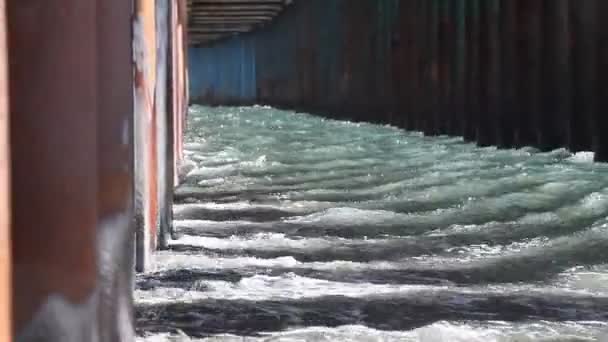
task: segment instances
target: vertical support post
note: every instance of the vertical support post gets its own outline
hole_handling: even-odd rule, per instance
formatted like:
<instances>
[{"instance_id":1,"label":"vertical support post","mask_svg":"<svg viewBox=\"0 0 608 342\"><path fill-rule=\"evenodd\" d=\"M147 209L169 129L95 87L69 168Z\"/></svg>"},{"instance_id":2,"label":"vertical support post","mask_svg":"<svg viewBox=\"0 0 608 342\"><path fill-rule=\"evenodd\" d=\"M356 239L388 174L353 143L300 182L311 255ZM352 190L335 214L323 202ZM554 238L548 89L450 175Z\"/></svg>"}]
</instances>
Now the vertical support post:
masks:
<instances>
[{"instance_id":1,"label":"vertical support post","mask_svg":"<svg viewBox=\"0 0 608 342\"><path fill-rule=\"evenodd\" d=\"M467 44L466 81L466 89L467 93L464 137L465 141L475 141L477 138L477 128L479 117L479 108L480 104L479 100L480 88L480 61L479 57L480 45L479 0L468 0L466 3L466 20L467 24L466 37Z\"/></svg>"},{"instance_id":2,"label":"vertical support post","mask_svg":"<svg viewBox=\"0 0 608 342\"><path fill-rule=\"evenodd\" d=\"M429 48L428 55L428 93L430 114L427 120L424 132L429 135L439 135L439 129L440 114L438 96L440 88L439 87L439 0L429 0L428 17L428 44Z\"/></svg>"},{"instance_id":3,"label":"vertical support post","mask_svg":"<svg viewBox=\"0 0 608 342\"><path fill-rule=\"evenodd\" d=\"M173 114L169 105L171 97L169 94L171 88L168 86L170 57L169 52L170 23L171 19L170 6L170 0L156 0L156 71L155 100L156 104L155 108L157 112L155 125L156 127L158 147L157 167L158 171L157 179L158 195L158 217L159 221L158 240L159 247L164 249L168 247L172 233L172 213L173 181L168 176L169 172L172 178L172 165L166 161L172 161L172 155L168 155L170 149L172 151L172 140L168 140L170 135L169 130L170 125L168 119L172 118Z\"/></svg>"},{"instance_id":4,"label":"vertical support post","mask_svg":"<svg viewBox=\"0 0 608 342\"><path fill-rule=\"evenodd\" d=\"M541 150L552 150L557 148L570 140L568 136L570 130L564 129L569 126L570 107L570 58L569 43L570 37L568 11L568 0L544 0L544 9L542 18L544 35L543 43L542 72L542 106L540 119L543 124L539 140Z\"/></svg>"},{"instance_id":5,"label":"vertical support post","mask_svg":"<svg viewBox=\"0 0 608 342\"><path fill-rule=\"evenodd\" d=\"M97 182L97 92L96 3L92 1L68 0L59 4L48 2L27 3L19 0L11 0L7 2L9 27L9 45L11 109L11 132L19 132L11 135L13 226L12 224L14 301L13 308L13 327L19 341L32 341L37 336L45 336L46 341L90 341L95 337L97 272L96 260Z\"/></svg>"},{"instance_id":6,"label":"vertical support post","mask_svg":"<svg viewBox=\"0 0 608 342\"><path fill-rule=\"evenodd\" d=\"M479 146L489 146L496 143L497 134L499 130L498 124L501 110L498 103L500 81L499 74L499 19L499 0L482 0L480 21L481 31L480 51L481 59L480 64L482 69L481 71L480 106L481 112L479 115L477 129L477 141Z\"/></svg>"},{"instance_id":7,"label":"vertical support post","mask_svg":"<svg viewBox=\"0 0 608 342\"><path fill-rule=\"evenodd\" d=\"M11 109L11 164L14 171L11 186L12 213L13 303L12 307L14 339L20 341L109 341L131 340L134 336L131 313L132 269L132 235L131 223L132 175L131 126L132 104L130 4L117 0L42 2L11 0L7 2L8 12Z\"/></svg>"},{"instance_id":8,"label":"vertical support post","mask_svg":"<svg viewBox=\"0 0 608 342\"><path fill-rule=\"evenodd\" d=\"M11 313L10 315L12 301L11 290L10 221L10 196L11 192L10 185L9 125L8 99L9 100L7 65L7 44L6 37L7 33L6 8L5 0L0 0L0 188L1 192L0 199L0 306L0 341L8 341L12 340L11 326Z\"/></svg>"},{"instance_id":9,"label":"vertical support post","mask_svg":"<svg viewBox=\"0 0 608 342\"><path fill-rule=\"evenodd\" d=\"M608 88L604 86L597 86L598 110L595 111L595 130L594 135L595 139L593 149L595 153L595 160L601 162L608 162L608 135L605 133L608 132L608 117L605 112L608 108ZM598 1L596 14L598 25L598 78L604 80L608 80L608 24L604 19L604 15L608 9L608 3L605 1Z\"/></svg>"},{"instance_id":10,"label":"vertical support post","mask_svg":"<svg viewBox=\"0 0 608 342\"><path fill-rule=\"evenodd\" d=\"M501 109L498 124L498 143L499 147L510 148L515 146L514 141L514 136L517 123L518 104L517 91L518 78L517 59L517 51L518 43L516 10L517 2L513 0L503 0L501 3L500 15L501 19L500 29L501 55L500 67L501 81L501 90L500 103Z\"/></svg>"},{"instance_id":11,"label":"vertical support post","mask_svg":"<svg viewBox=\"0 0 608 342\"><path fill-rule=\"evenodd\" d=\"M457 1L452 1L452 17L455 24L455 40L453 56L452 55L454 68L453 73L452 106L451 110L453 111L452 134L459 135L464 135L464 128L466 85L465 80L467 51L466 50L466 1L459 0Z\"/></svg>"},{"instance_id":12,"label":"vertical support post","mask_svg":"<svg viewBox=\"0 0 608 342\"><path fill-rule=\"evenodd\" d=\"M131 3L123 0L97 0L97 38L98 42L97 57L98 87L97 110L97 153L98 157L97 178L98 231L97 236L99 277L99 300L98 321L99 341L128 341L134 339L134 326L132 308L132 293L134 266L134 246L135 230L133 224L133 162L134 158L133 129L133 90L131 21L132 9Z\"/></svg>"},{"instance_id":13,"label":"vertical support post","mask_svg":"<svg viewBox=\"0 0 608 342\"><path fill-rule=\"evenodd\" d=\"M437 56L437 66L438 78L436 98L437 98L437 107L436 130L436 134L447 134L449 125L450 109L448 103L448 98L450 82L449 65L450 60L449 56L451 40L450 34L449 7L447 0L438 0L437 9L438 13L437 36L438 43Z\"/></svg>"},{"instance_id":14,"label":"vertical support post","mask_svg":"<svg viewBox=\"0 0 608 342\"><path fill-rule=\"evenodd\" d=\"M572 13L573 49L572 62L573 90L573 106L570 129L571 133L571 148L573 152L592 149L593 145L592 121L597 109L596 97L597 81L597 8L598 0L586 0L584 1L570 1L570 9Z\"/></svg>"},{"instance_id":15,"label":"vertical support post","mask_svg":"<svg viewBox=\"0 0 608 342\"><path fill-rule=\"evenodd\" d=\"M134 80L135 136L135 205L136 243L136 270L142 272L149 268L152 263L152 252L157 246L157 227L158 223L157 194L157 170L156 111L155 95L156 77L156 38L155 15L155 2L147 0L136 0L133 27Z\"/></svg>"},{"instance_id":16,"label":"vertical support post","mask_svg":"<svg viewBox=\"0 0 608 342\"><path fill-rule=\"evenodd\" d=\"M539 17L541 16L542 2L538 0L518 0L519 35L521 40L518 49L518 75L520 75L518 96L520 100L521 110L518 114L516 137L516 142L517 146L537 146L538 140L538 134L540 104L539 100L540 96L540 88L541 28Z\"/></svg>"}]
</instances>

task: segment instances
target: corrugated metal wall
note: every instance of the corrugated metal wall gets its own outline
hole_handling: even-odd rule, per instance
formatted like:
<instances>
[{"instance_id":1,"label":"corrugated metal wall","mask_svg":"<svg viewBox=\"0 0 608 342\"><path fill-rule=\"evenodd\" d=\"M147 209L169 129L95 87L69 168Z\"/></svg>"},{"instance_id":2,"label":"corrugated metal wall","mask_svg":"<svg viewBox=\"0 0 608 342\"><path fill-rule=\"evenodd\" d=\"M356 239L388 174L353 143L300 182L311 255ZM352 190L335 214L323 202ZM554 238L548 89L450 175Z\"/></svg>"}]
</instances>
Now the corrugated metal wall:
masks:
<instances>
[{"instance_id":1,"label":"corrugated metal wall","mask_svg":"<svg viewBox=\"0 0 608 342\"><path fill-rule=\"evenodd\" d=\"M209 46L189 48L192 67L190 92L194 101L212 104L262 103L311 111L338 118L389 123L431 134L447 134L460 135L483 146L492 145L507 147L534 145L546 151L563 145L574 151L594 150L598 160L608 160L608 145L601 133L608 124L603 111L607 106L602 82L607 81L608 27L600 17L607 4L599 0L308 0L295 2L271 25L258 31L222 41Z\"/></svg>"}]
</instances>

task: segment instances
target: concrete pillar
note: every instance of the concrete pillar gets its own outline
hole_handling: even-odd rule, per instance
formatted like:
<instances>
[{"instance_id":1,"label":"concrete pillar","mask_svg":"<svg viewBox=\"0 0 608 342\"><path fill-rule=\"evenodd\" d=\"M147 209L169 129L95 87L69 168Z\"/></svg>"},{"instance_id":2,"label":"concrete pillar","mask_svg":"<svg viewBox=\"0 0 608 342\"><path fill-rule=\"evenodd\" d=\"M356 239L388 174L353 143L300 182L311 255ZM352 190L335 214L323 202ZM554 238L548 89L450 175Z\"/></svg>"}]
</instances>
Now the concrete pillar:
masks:
<instances>
[{"instance_id":1,"label":"concrete pillar","mask_svg":"<svg viewBox=\"0 0 608 342\"><path fill-rule=\"evenodd\" d=\"M10 0L8 6L10 85L12 189L13 325L16 341L59 341L64 342L133 340L133 331L131 308L132 272L132 163L131 40L130 4L122 1L67 0L50 2L29 2Z\"/></svg>"},{"instance_id":2,"label":"concrete pillar","mask_svg":"<svg viewBox=\"0 0 608 342\"><path fill-rule=\"evenodd\" d=\"M11 278L10 219L10 196L11 192L10 183L9 126L9 119L8 104L9 98L7 66L7 53L6 30L7 26L6 17L6 6L4 0L0 0L0 189L1 193L0 198L0 341L9 341L12 339L11 328L11 315L10 315L12 299L11 292Z\"/></svg>"}]
</instances>

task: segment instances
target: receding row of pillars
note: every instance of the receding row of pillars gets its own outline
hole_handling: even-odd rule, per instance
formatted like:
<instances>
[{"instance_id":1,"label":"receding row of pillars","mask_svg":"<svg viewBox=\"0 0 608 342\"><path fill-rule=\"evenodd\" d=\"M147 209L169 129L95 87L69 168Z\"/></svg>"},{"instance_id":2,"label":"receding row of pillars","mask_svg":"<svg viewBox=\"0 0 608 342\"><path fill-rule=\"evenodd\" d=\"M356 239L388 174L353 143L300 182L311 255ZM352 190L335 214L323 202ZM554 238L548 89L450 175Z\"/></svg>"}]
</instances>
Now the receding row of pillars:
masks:
<instances>
[{"instance_id":1,"label":"receding row of pillars","mask_svg":"<svg viewBox=\"0 0 608 342\"><path fill-rule=\"evenodd\" d=\"M402 86L395 95L397 99L391 121L408 129L419 130L431 135L442 134L460 135L483 146L494 145L507 148L532 145L544 150L566 147L573 151L595 151L597 160L608 161L608 146L607 135L601 132L607 128L608 90L604 83L608 82L608 26L603 18L608 9L608 2L599 0L409 0L401 2L400 32L404 59L395 74Z\"/></svg>"}]
</instances>

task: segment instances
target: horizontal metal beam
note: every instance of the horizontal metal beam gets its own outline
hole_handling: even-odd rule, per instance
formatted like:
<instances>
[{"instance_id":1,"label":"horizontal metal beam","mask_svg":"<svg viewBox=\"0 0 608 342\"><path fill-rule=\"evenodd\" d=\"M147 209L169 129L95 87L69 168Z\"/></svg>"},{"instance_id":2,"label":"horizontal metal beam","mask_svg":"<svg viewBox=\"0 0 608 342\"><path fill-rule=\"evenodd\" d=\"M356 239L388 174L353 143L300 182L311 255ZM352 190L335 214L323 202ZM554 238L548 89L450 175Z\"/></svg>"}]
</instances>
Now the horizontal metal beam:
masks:
<instances>
[{"instance_id":1,"label":"horizontal metal beam","mask_svg":"<svg viewBox=\"0 0 608 342\"><path fill-rule=\"evenodd\" d=\"M192 6L191 11L203 10L206 11L267 11L278 12L283 9L281 5L254 5L204 5Z\"/></svg>"},{"instance_id":2,"label":"horizontal metal beam","mask_svg":"<svg viewBox=\"0 0 608 342\"><path fill-rule=\"evenodd\" d=\"M292 0L188 0L189 38L191 44L199 44L250 31L270 21L280 14L284 7L292 3Z\"/></svg>"},{"instance_id":3,"label":"horizontal metal beam","mask_svg":"<svg viewBox=\"0 0 608 342\"><path fill-rule=\"evenodd\" d=\"M249 25L241 25L243 26L227 27L206 27L208 26L189 28L189 34L198 33L239 33L246 32L250 31L253 27Z\"/></svg>"},{"instance_id":4,"label":"horizontal metal beam","mask_svg":"<svg viewBox=\"0 0 608 342\"><path fill-rule=\"evenodd\" d=\"M189 22L190 25L196 24L197 25L218 25L225 24L223 25L238 24L250 24L263 23L269 21L273 19L272 17L215 17L211 18L203 17L192 17Z\"/></svg>"}]
</instances>

